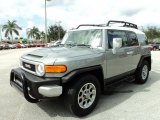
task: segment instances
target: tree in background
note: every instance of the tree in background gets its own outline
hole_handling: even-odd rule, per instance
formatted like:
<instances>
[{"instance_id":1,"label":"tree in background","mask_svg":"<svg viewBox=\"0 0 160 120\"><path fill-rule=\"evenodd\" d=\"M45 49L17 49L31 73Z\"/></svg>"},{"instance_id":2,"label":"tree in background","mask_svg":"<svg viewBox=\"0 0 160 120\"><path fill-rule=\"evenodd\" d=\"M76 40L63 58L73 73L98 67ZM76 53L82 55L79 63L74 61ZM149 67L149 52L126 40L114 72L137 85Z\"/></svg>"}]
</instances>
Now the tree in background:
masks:
<instances>
[{"instance_id":1,"label":"tree in background","mask_svg":"<svg viewBox=\"0 0 160 120\"><path fill-rule=\"evenodd\" d=\"M40 37L41 41L43 41L44 43L45 38L45 34L43 30L41 33L40 31Z\"/></svg>"},{"instance_id":2,"label":"tree in background","mask_svg":"<svg viewBox=\"0 0 160 120\"><path fill-rule=\"evenodd\" d=\"M34 26L33 28L29 28L27 31L27 34L28 38L32 38L38 40L36 39L40 39L40 32L38 28Z\"/></svg>"},{"instance_id":3,"label":"tree in background","mask_svg":"<svg viewBox=\"0 0 160 120\"><path fill-rule=\"evenodd\" d=\"M51 25L50 27L49 25L48 34L48 41L49 39L48 43L50 41L59 40L57 39L62 39L66 31L64 30L62 26L56 25ZM61 38L59 38L59 37L60 37Z\"/></svg>"},{"instance_id":4,"label":"tree in background","mask_svg":"<svg viewBox=\"0 0 160 120\"><path fill-rule=\"evenodd\" d=\"M160 28L158 28L155 26L150 26L145 29L144 30L145 33L149 41L150 42L154 40L155 39L160 39Z\"/></svg>"},{"instance_id":5,"label":"tree in background","mask_svg":"<svg viewBox=\"0 0 160 120\"><path fill-rule=\"evenodd\" d=\"M8 20L8 22L4 25L2 27L2 31L5 31L5 37L9 37L7 38L11 37L12 39L12 45L13 43L13 33L17 34L15 35L19 35L19 34L18 30L22 30L22 28L17 25L15 20L12 21Z\"/></svg>"}]
</instances>

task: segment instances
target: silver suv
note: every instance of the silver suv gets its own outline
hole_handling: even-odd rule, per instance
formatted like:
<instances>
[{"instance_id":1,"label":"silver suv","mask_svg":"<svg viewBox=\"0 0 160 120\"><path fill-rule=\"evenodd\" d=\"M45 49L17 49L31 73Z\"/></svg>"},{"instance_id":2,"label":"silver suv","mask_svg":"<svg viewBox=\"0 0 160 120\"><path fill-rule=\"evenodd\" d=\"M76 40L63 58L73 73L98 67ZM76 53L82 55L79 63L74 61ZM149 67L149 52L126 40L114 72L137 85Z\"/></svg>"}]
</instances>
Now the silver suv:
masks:
<instances>
[{"instance_id":1,"label":"silver suv","mask_svg":"<svg viewBox=\"0 0 160 120\"><path fill-rule=\"evenodd\" d=\"M64 100L64 102L71 112L78 116L84 116L90 113L95 107L98 101L99 97L102 92L107 91L109 86L113 85L130 78L135 78L135 83L142 84L146 82L151 68L151 55L150 50L146 43L147 39L145 34L141 31L137 29L137 25L128 22L120 21L109 21L108 24L101 24L95 25L87 24L78 26L76 29L68 31L64 37L61 44L57 47L45 48L39 49L24 55L20 57L20 62L21 66L16 69L12 69L10 77L10 83L21 91L22 91L27 101L34 103L42 100L56 98L61 96ZM115 23L122 24L122 26L111 26Z\"/></svg>"}]
</instances>

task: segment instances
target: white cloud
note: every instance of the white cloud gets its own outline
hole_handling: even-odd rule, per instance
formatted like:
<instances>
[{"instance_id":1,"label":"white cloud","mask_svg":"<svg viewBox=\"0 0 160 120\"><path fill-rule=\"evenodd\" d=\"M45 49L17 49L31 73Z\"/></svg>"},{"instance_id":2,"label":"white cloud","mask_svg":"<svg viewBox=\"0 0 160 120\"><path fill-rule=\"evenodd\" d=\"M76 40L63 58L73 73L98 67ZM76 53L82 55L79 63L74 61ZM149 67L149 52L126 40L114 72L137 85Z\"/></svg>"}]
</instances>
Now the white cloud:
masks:
<instances>
[{"instance_id":1,"label":"white cloud","mask_svg":"<svg viewBox=\"0 0 160 120\"><path fill-rule=\"evenodd\" d=\"M40 31L45 31L45 26L43 25L39 25L36 27L38 27Z\"/></svg>"},{"instance_id":2,"label":"white cloud","mask_svg":"<svg viewBox=\"0 0 160 120\"><path fill-rule=\"evenodd\" d=\"M66 5L60 6L59 4L48 8L48 18L53 21L56 19L63 21L64 25L68 27L68 28L75 27L79 24L88 23L105 23L109 20L111 19L116 20L124 20L138 24L139 26L152 25L158 25L159 27L159 22L158 18L160 17L160 10L159 5L158 5L156 0L147 0L149 1L142 0L140 1L136 0L132 1L126 0L97 0L76 0L69 6L64 6Z\"/></svg>"},{"instance_id":3,"label":"white cloud","mask_svg":"<svg viewBox=\"0 0 160 120\"><path fill-rule=\"evenodd\" d=\"M111 19L116 20L124 20L138 24L140 26L152 25L156 25L160 26L159 22L160 14L160 8L158 3L157 0L131 0L133 1L127 0L53 0L49 2L47 2L47 9L48 25L54 24L57 21L62 21L61 25L62 24L66 29L78 26L78 24L89 23L94 23L92 24L101 23L105 23L109 20ZM0 22L2 21L1 18L6 19L18 19L22 18L27 20L28 22L24 25L28 25L23 27L25 28L30 28L30 27L35 25L35 26L39 27L40 30L44 30L44 0L10 0L4 1L6 0L0 0ZM42 21L42 23L37 23L36 20L35 16L37 16L41 17Z\"/></svg>"},{"instance_id":4,"label":"white cloud","mask_svg":"<svg viewBox=\"0 0 160 120\"><path fill-rule=\"evenodd\" d=\"M28 21L27 24L27 28L32 28L34 26L34 22L32 21Z\"/></svg>"}]
</instances>

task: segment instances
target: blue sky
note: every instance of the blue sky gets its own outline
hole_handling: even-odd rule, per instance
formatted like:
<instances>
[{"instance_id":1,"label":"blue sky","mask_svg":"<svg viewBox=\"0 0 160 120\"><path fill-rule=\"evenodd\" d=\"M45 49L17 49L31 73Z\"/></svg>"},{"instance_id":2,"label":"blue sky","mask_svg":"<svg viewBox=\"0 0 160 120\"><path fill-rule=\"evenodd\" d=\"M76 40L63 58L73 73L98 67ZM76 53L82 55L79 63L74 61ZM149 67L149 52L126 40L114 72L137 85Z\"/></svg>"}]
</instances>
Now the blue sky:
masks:
<instances>
[{"instance_id":1,"label":"blue sky","mask_svg":"<svg viewBox=\"0 0 160 120\"><path fill-rule=\"evenodd\" d=\"M160 20L159 22L160 14L160 8L157 0L136 0L132 1L128 0L52 0L48 2L47 3L47 10L48 26L50 25L54 25L57 21L61 21L61 25L66 29L69 29L77 26L80 24L88 23L93 24L107 23L108 20L122 20L132 22L138 24L139 27L144 26L144 27L154 25L160 26ZM20 26L24 29L20 32L20 36L25 37L26 37L26 29L35 26L39 28L42 32L44 29L44 4L45 0L10 0L4 1L6 0L0 0L0 24L4 24L8 20L16 20L19 26Z\"/></svg>"}]
</instances>

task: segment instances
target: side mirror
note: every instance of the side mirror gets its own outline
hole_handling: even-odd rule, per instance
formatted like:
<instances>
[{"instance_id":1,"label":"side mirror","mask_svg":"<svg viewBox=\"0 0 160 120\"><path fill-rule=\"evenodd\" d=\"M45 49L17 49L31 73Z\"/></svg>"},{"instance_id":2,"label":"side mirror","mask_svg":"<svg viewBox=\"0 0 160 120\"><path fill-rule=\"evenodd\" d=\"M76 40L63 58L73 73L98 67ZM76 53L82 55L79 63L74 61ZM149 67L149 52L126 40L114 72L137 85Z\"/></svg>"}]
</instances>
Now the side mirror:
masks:
<instances>
[{"instance_id":1,"label":"side mirror","mask_svg":"<svg viewBox=\"0 0 160 120\"><path fill-rule=\"evenodd\" d=\"M113 38L113 50L112 48L113 54L116 54L117 49L122 47L122 38Z\"/></svg>"}]
</instances>

